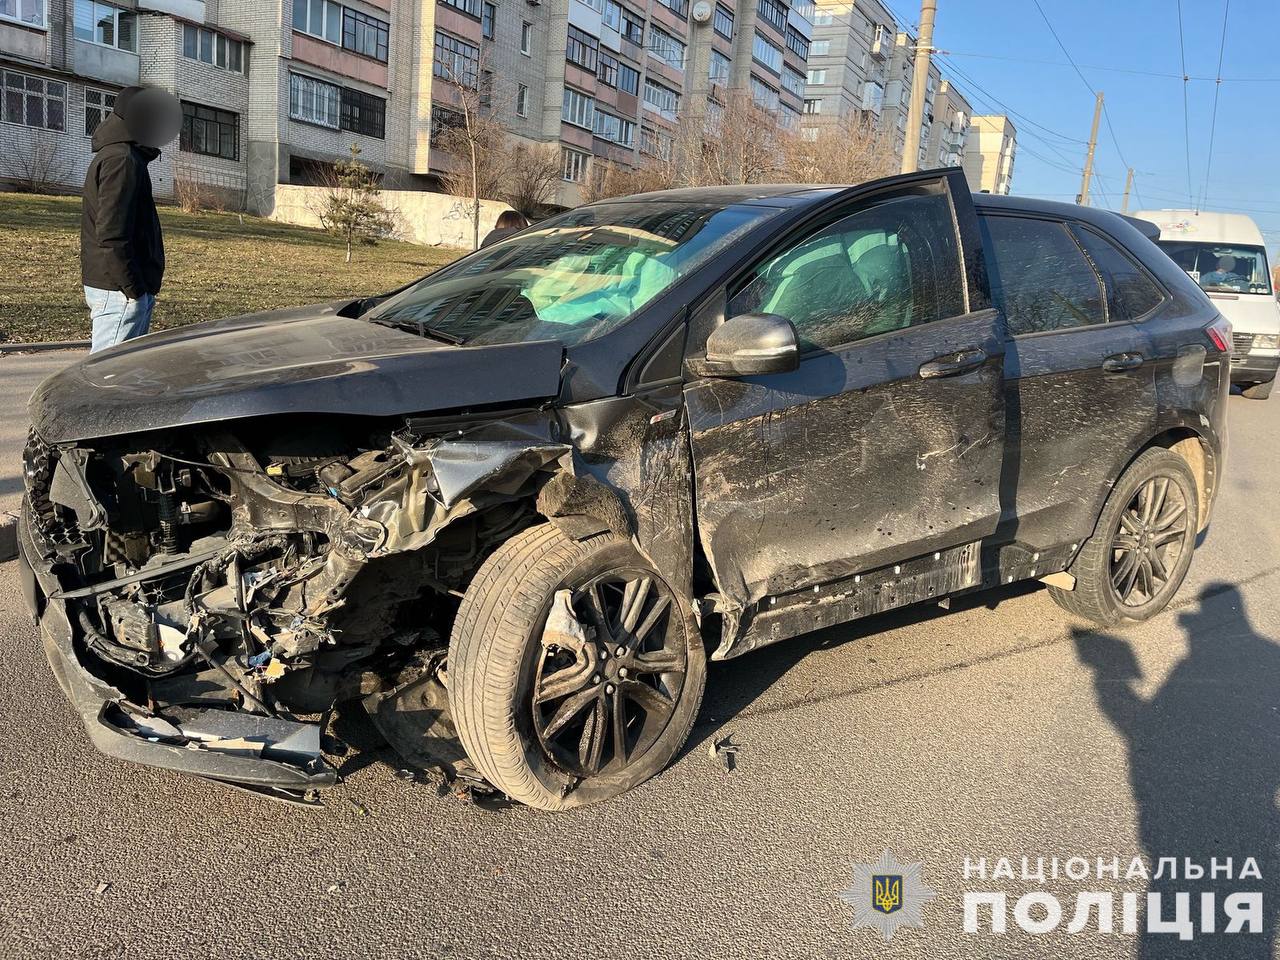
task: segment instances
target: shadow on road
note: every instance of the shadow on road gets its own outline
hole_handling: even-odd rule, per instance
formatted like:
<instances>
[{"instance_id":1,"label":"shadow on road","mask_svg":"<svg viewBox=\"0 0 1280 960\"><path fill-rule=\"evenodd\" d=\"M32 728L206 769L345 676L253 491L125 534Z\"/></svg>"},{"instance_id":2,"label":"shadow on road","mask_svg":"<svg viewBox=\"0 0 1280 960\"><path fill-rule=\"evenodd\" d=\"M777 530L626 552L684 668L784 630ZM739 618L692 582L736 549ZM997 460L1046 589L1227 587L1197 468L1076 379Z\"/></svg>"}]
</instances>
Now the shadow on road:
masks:
<instances>
[{"instance_id":1,"label":"shadow on road","mask_svg":"<svg viewBox=\"0 0 1280 960\"><path fill-rule=\"evenodd\" d=\"M1141 842L1153 874L1159 857L1177 857L1178 878L1151 879L1149 891L1160 893L1164 920L1174 919L1174 893L1188 891L1196 939L1181 942L1175 933L1144 933L1141 957L1272 957L1280 892L1280 820L1276 805L1280 766L1280 645L1256 633L1247 616L1244 600L1236 587L1218 582L1202 590L1196 606L1176 617L1190 648L1152 697L1143 698L1134 687L1143 675L1131 645L1116 636L1084 629L1072 629L1079 660L1093 670L1098 705L1128 745L1131 784L1138 815ZM1222 902L1232 891L1262 891L1265 911L1263 933L1205 934L1201 931L1200 893L1211 890L1216 894L1217 931L1226 929ZM1210 879L1211 859L1232 860L1237 875L1248 857L1255 857L1263 879ZM1206 868L1202 880L1184 879L1184 857ZM1120 914L1118 900L1115 924L1119 930Z\"/></svg>"}]
</instances>

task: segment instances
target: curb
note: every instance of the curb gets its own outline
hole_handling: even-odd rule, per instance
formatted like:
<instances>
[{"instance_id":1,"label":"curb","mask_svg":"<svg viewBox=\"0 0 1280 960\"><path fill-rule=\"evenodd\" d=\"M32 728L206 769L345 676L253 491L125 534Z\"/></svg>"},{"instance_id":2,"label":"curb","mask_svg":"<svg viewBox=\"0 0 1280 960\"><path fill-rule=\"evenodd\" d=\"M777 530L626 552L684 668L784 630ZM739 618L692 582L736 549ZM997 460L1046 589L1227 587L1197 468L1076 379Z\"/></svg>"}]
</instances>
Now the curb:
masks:
<instances>
[{"instance_id":1,"label":"curb","mask_svg":"<svg viewBox=\"0 0 1280 960\"><path fill-rule=\"evenodd\" d=\"M16 559L18 555L17 538L17 526L18 516L12 513L0 514L0 563Z\"/></svg>"},{"instance_id":2,"label":"curb","mask_svg":"<svg viewBox=\"0 0 1280 960\"><path fill-rule=\"evenodd\" d=\"M0 355L11 353L40 352L90 348L90 340L76 340L74 341L20 342L0 343Z\"/></svg>"}]
</instances>

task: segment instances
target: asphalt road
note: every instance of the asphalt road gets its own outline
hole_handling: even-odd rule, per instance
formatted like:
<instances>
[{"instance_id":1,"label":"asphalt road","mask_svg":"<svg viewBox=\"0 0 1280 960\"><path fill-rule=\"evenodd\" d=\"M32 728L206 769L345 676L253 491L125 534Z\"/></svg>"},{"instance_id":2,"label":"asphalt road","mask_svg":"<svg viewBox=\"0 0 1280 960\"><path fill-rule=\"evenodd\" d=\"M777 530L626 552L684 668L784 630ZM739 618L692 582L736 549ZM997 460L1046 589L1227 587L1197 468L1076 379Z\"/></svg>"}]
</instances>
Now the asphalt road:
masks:
<instances>
[{"instance_id":1,"label":"asphalt road","mask_svg":"<svg viewBox=\"0 0 1280 960\"><path fill-rule=\"evenodd\" d=\"M318 811L292 808L177 775L127 765L96 755L53 682L19 598L13 564L0 568L0 949L4 955L163 956L827 957L1271 956L1280 863L1276 793L1280 778L1280 546L1277 405L1231 398L1231 461L1213 523L1174 608L1142 626L1102 635L1062 613L1039 588L1021 588L967 599L948 612L924 607L812 635L711 669L708 696L689 748L666 773L616 802L565 815L476 807L396 777L394 756L377 750L346 758L347 779ZM1268 932L1181 943L1175 937L1052 933L964 934L961 901L964 890L1008 890L1011 901L1037 883L964 880L964 858L1120 857L1121 881L1048 883L1068 907L1081 889L1144 890L1122 876L1131 857L1257 857L1268 910ZM924 907L924 929L904 928L886 945L874 929L851 929L852 909L839 898L855 863L872 863L886 847L902 861L919 861L938 898ZM67 357L0 357L0 511L14 495L25 397L41 374ZM728 734L741 747L733 773L708 758L707 746ZM347 716L339 729L368 738L368 725Z\"/></svg>"}]
</instances>

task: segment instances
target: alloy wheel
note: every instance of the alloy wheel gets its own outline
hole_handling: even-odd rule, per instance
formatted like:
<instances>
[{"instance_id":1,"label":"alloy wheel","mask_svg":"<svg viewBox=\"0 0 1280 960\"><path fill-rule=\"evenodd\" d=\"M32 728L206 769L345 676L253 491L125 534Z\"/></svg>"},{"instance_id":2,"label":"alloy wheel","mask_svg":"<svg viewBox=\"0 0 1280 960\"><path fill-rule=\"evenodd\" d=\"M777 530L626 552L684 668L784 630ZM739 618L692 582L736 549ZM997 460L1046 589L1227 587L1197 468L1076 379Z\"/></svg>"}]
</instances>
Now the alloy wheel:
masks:
<instances>
[{"instance_id":1,"label":"alloy wheel","mask_svg":"<svg viewBox=\"0 0 1280 960\"><path fill-rule=\"evenodd\" d=\"M677 620L677 606L669 587L649 571L610 571L571 591L570 607L583 629L578 637L560 636L550 645L544 644L533 685L532 710L535 731L544 750L558 766L582 778L611 773L638 761L658 738L676 710L688 667L683 626Z\"/></svg>"},{"instance_id":2,"label":"alloy wheel","mask_svg":"<svg viewBox=\"0 0 1280 960\"><path fill-rule=\"evenodd\" d=\"M1189 549L1187 541L1192 519L1188 514L1187 499L1177 481L1169 476L1159 475L1144 481L1121 513L1112 538L1110 581L1117 600L1124 607L1141 607L1154 601L1169 588L1172 575L1184 550Z\"/></svg>"}]
</instances>

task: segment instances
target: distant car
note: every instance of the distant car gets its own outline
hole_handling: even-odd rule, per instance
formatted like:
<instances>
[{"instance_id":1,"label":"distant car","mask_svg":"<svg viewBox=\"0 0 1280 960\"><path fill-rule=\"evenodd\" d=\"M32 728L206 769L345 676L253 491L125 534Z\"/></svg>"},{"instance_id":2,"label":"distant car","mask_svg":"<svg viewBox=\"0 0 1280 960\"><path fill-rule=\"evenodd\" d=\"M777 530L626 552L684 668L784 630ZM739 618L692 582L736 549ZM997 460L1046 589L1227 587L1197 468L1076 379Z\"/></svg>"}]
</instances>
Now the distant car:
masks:
<instances>
[{"instance_id":1,"label":"distant car","mask_svg":"<svg viewBox=\"0 0 1280 960\"><path fill-rule=\"evenodd\" d=\"M1241 386L1244 396L1255 400L1269 397L1280 361L1280 306L1273 290L1263 235L1252 219L1242 214L1187 210L1139 210L1135 217L1154 223L1161 230L1157 244L1204 289L1232 326L1233 337L1231 382Z\"/></svg>"},{"instance_id":2,"label":"distant car","mask_svg":"<svg viewBox=\"0 0 1280 960\"><path fill-rule=\"evenodd\" d=\"M654 193L580 207L475 253L390 296L224 320L154 334L91 356L49 379L33 394L21 539L25 589L55 673L103 752L302 799L336 779L321 753L321 725L332 705L358 698L405 760L539 808L564 809L614 796L661 771L689 736L706 684L705 636L719 661L832 624L1013 581L1041 578L1061 606L1101 624L1144 619L1164 608L1181 584L1221 481L1230 330L1203 291L1128 221L1090 208L970 193L956 169L907 175L853 187L743 186Z\"/></svg>"}]
</instances>

